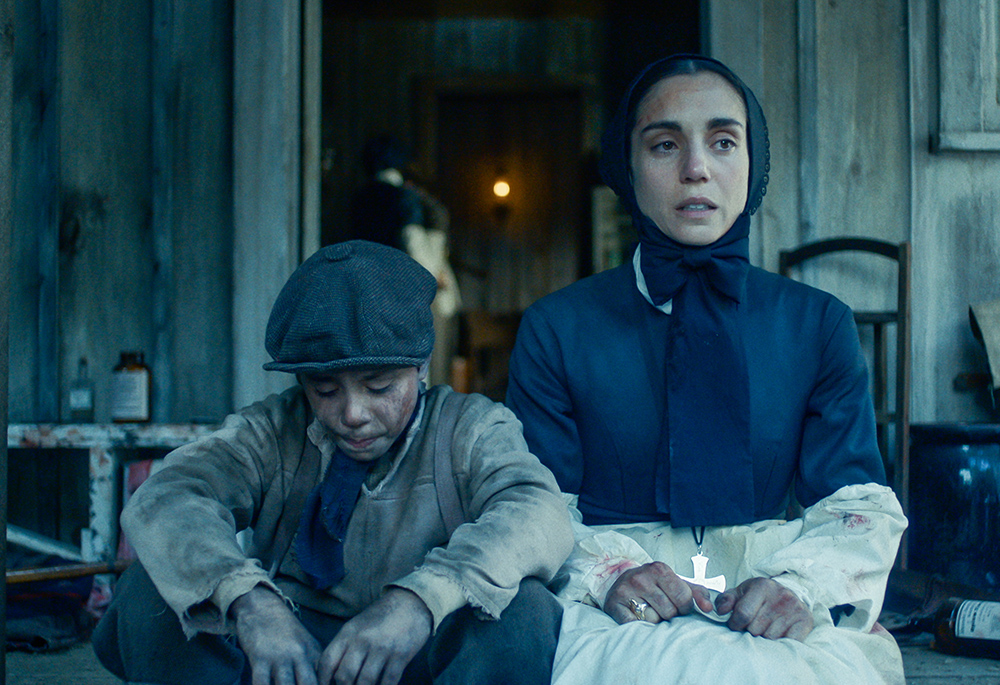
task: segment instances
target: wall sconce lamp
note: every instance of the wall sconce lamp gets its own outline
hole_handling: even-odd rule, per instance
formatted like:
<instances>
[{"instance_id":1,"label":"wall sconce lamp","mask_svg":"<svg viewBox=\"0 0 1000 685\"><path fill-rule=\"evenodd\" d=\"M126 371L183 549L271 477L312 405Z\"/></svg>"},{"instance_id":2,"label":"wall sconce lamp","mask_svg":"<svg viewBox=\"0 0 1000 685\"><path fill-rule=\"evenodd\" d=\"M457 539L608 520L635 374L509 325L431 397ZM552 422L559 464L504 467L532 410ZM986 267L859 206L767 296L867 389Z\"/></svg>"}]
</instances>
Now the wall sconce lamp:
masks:
<instances>
[{"instance_id":1,"label":"wall sconce lamp","mask_svg":"<svg viewBox=\"0 0 1000 685\"><path fill-rule=\"evenodd\" d=\"M493 186L493 191L495 199L494 209L494 214L497 220L501 223L505 222L508 216L510 211L508 198L511 191L511 187L502 171L497 177Z\"/></svg>"}]
</instances>

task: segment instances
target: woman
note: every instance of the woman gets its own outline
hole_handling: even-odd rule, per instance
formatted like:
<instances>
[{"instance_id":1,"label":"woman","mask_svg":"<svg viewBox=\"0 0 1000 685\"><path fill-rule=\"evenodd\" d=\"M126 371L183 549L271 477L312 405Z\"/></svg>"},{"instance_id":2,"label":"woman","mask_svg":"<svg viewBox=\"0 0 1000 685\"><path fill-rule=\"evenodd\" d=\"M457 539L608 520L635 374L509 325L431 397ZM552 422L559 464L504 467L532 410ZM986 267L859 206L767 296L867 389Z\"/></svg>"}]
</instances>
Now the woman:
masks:
<instances>
[{"instance_id":1,"label":"woman","mask_svg":"<svg viewBox=\"0 0 1000 685\"><path fill-rule=\"evenodd\" d=\"M750 266L748 256L750 217L764 197L769 165L767 132L762 110L752 92L725 66L709 58L681 55L654 62L633 81L603 140L602 173L633 218L641 240L630 263L579 282L538 301L525 314L512 359L507 403L521 419L530 448L551 468L579 511L578 547L564 571L566 606L554 682L703 682L778 683L903 682L900 654L890 635L874 626L905 519L891 490L885 485L865 367L850 309L828 294ZM790 489L806 509L803 518L782 522Z\"/></svg>"}]
</instances>

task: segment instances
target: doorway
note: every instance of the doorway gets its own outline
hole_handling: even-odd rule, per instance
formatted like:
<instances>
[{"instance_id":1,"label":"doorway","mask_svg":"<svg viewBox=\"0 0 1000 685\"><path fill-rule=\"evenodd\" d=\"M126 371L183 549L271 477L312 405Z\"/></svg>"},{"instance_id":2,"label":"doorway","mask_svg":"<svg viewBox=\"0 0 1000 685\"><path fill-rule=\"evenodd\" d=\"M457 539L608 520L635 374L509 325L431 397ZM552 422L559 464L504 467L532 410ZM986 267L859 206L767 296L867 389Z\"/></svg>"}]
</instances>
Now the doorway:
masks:
<instances>
[{"instance_id":1,"label":"doorway","mask_svg":"<svg viewBox=\"0 0 1000 685\"><path fill-rule=\"evenodd\" d=\"M433 180L432 187L450 213L450 260L458 279L462 300L459 354L464 363L464 379L452 378L461 387L501 400L505 394L508 362L521 313L535 300L586 275L580 268L590 250L589 192L584 175L584 119L588 103L586 89L577 85L518 80L452 81L427 84L421 99L424 109L420 117L423 167Z\"/></svg>"},{"instance_id":2,"label":"doorway","mask_svg":"<svg viewBox=\"0 0 1000 685\"><path fill-rule=\"evenodd\" d=\"M432 84L422 127L426 144L424 163L434 179L435 190L450 212L450 246L452 263L459 280L465 309L488 311L497 314L518 314L540 297L580 278L580 258L589 248L588 200L583 177L583 119L585 94L580 87L519 82L475 83L452 82ZM498 182L507 184L507 195L498 195L494 190Z\"/></svg>"}]
</instances>

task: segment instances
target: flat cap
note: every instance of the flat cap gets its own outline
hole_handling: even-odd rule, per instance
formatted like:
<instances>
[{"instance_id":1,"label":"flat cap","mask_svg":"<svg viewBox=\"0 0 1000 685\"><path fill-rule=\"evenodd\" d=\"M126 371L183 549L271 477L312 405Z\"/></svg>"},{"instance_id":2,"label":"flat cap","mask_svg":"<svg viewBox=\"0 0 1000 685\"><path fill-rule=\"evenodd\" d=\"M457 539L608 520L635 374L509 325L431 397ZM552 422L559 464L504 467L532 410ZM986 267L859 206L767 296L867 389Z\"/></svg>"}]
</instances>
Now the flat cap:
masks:
<instances>
[{"instance_id":1,"label":"flat cap","mask_svg":"<svg viewBox=\"0 0 1000 685\"><path fill-rule=\"evenodd\" d=\"M431 355L434 339L433 318L430 305L436 295L436 279L422 266L401 250L360 239L325 246L299 266L283 287L271 311L264 346L274 361L264 364L264 369L296 373L323 373L347 368L390 365L419 366Z\"/></svg>"}]
</instances>

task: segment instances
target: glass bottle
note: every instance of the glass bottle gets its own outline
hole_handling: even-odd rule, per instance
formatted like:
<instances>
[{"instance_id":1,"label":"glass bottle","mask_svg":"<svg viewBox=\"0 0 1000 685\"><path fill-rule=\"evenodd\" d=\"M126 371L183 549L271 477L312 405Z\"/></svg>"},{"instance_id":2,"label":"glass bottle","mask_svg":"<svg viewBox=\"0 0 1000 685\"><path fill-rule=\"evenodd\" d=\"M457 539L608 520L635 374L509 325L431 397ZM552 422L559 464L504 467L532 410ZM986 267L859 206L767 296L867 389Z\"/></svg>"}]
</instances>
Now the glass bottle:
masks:
<instances>
[{"instance_id":1,"label":"glass bottle","mask_svg":"<svg viewBox=\"0 0 1000 685\"><path fill-rule=\"evenodd\" d=\"M935 612L916 621L914 625L932 634L931 649L945 654L1000 659L1000 601L967 600L953 597L944 601Z\"/></svg>"},{"instance_id":2,"label":"glass bottle","mask_svg":"<svg viewBox=\"0 0 1000 685\"><path fill-rule=\"evenodd\" d=\"M122 351L119 362L114 368L112 374L110 412L112 420L117 423L146 422L150 420L150 387L151 373L144 361L144 353L140 351Z\"/></svg>"},{"instance_id":3,"label":"glass bottle","mask_svg":"<svg viewBox=\"0 0 1000 685\"><path fill-rule=\"evenodd\" d=\"M78 370L76 380L70 383L68 399L69 416L72 423L89 423L94 421L94 398L93 385L88 374L88 363L86 357L81 357L78 361Z\"/></svg>"}]
</instances>

